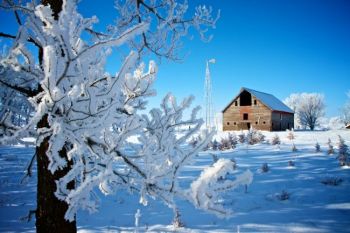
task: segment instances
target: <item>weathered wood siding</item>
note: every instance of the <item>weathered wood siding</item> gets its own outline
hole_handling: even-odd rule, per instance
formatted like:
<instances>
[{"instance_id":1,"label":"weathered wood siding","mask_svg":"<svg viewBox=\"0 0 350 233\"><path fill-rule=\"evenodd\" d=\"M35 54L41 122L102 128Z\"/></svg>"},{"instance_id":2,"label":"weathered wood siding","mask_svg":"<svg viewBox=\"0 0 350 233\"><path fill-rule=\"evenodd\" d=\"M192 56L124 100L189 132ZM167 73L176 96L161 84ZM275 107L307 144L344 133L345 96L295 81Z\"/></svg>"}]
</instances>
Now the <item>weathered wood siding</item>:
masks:
<instances>
[{"instance_id":1,"label":"weathered wood siding","mask_svg":"<svg viewBox=\"0 0 350 233\"><path fill-rule=\"evenodd\" d=\"M290 113L283 112L279 112L275 111L277 112L272 112L272 131L279 131L294 128L294 115Z\"/></svg>"},{"instance_id":2,"label":"weathered wood siding","mask_svg":"<svg viewBox=\"0 0 350 233\"><path fill-rule=\"evenodd\" d=\"M249 125L256 129L263 130L268 130L268 131L272 130L272 113L270 109L266 107L266 106L253 96L252 97L252 101L251 106L240 106L240 97L237 97L223 113L223 131L234 130L244 130L249 129ZM248 119L246 120L243 119L244 114L248 114ZM234 105L237 100L237 106Z\"/></svg>"}]
</instances>

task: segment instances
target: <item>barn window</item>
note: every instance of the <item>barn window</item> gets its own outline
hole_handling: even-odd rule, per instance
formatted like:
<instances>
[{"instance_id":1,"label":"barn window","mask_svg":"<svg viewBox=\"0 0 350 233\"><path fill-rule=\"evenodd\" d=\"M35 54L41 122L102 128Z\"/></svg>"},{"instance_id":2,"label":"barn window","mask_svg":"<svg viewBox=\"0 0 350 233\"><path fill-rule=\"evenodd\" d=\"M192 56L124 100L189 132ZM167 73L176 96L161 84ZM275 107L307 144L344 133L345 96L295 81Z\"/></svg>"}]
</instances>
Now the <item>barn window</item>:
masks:
<instances>
[{"instance_id":1,"label":"barn window","mask_svg":"<svg viewBox=\"0 0 350 233\"><path fill-rule=\"evenodd\" d=\"M227 125L230 125L229 121L228 123L227 121Z\"/></svg>"},{"instance_id":2,"label":"barn window","mask_svg":"<svg viewBox=\"0 0 350 233\"><path fill-rule=\"evenodd\" d=\"M236 125L236 122L234 122L234 125Z\"/></svg>"},{"instance_id":3,"label":"barn window","mask_svg":"<svg viewBox=\"0 0 350 233\"><path fill-rule=\"evenodd\" d=\"M264 124L266 124L265 120L263 123Z\"/></svg>"},{"instance_id":4,"label":"barn window","mask_svg":"<svg viewBox=\"0 0 350 233\"><path fill-rule=\"evenodd\" d=\"M251 106L252 102L252 98L250 93L246 91L243 91L240 95L240 106Z\"/></svg>"},{"instance_id":5,"label":"barn window","mask_svg":"<svg viewBox=\"0 0 350 233\"><path fill-rule=\"evenodd\" d=\"M235 102L235 106L238 106L238 102L236 100Z\"/></svg>"},{"instance_id":6,"label":"barn window","mask_svg":"<svg viewBox=\"0 0 350 233\"><path fill-rule=\"evenodd\" d=\"M256 126L258 123L259 122L255 122Z\"/></svg>"},{"instance_id":7,"label":"barn window","mask_svg":"<svg viewBox=\"0 0 350 233\"><path fill-rule=\"evenodd\" d=\"M257 100L255 98L254 103L254 105L257 105Z\"/></svg>"},{"instance_id":8,"label":"barn window","mask_svg":"<svg viewBox=\"0 0 350 233\"><path fill-rule=\"evenodd\" d=\"M243 116L243 120L248 120L248 113L244 113Z\"/></svg>"}]
</instances>

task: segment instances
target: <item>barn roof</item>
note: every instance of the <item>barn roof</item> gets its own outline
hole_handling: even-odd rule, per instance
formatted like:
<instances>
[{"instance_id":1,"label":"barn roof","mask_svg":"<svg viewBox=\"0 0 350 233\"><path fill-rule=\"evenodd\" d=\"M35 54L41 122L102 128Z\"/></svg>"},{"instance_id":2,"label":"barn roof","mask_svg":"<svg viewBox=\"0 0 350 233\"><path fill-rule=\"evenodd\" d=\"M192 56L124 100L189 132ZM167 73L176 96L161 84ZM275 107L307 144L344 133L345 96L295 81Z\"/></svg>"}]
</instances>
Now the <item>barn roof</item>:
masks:
<instances>
[{"instance_id":1,"label":"barn roof","mask_svg":"<svg viewBox=\"0 0 350 233\"><path fill-rule=\"evenodd\" d=\"M224 108L223 112L234 102L243 91L247 91L248 92L259 100L271 110L274 111L278 111L290 113L294 113L289 107L284 104L284 103L274 96L270 94L262 92L247 88L243 87L242 87L238 95Z\"/></svg>"}]
</instances>

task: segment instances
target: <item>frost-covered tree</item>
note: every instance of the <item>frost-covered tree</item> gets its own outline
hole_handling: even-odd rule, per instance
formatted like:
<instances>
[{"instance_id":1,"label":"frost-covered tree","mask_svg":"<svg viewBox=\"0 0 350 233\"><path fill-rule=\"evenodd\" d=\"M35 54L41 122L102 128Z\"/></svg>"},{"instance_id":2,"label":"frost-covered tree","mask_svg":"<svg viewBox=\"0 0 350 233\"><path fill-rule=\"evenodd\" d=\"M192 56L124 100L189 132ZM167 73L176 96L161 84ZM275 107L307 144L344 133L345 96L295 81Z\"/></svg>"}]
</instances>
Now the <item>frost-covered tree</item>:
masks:
<instances>
[{"instance_id":1,"label":"frost-covered tree","mask_svg":"<svg viewBox=\"0 0 350 233\"><path fill-rule=\"evenodd\" d=\"M348 98L347 102L346 102L341 110L342 115L341 116L342 122L346 125L350 124L350 92L349 90L347 94Z\"/></svg>"},{"instance_id":2,"label":"frost-covered tree","mask_svg":"<svg viewBox=\"0 0 350 233\"><path fill-rule=\"evenodd\" d=\"M291 108L296 112L295 116L297 119L296 124L300 124L301 128L309 128L313 131L318 124L318 120L324 115L325 106L324 99L324 95L317 93L297 93L295 94L291 94L284 102Z\"/></svg>"},{"instance_id":3,"label":"frost-covered tree","mask_svg":"<svg viewBox=\"0 0 350 233\"><path fill-rule=\"evenodd\" d=\"M299 120L298 111L297 112L298 107L300 104L300 94L298 93L293 93L283 101L288 107L294 111L294 125L296 129L302 128L302 126Z\"/></svg>"},{"instance_id":4,"label":"frost-covered tree","mask_svg":"<svg viewBox=\"0 0 350 233\"><path fill-rule=\"evenodd\" d=\"M190 105L192 98L185 99L182 103L178 104L173 96L167 94L160 108L155 108L147 115L142 115L140 111L146 108L146 98L156 94L152 87L157 71L156 63L151 60L147 66L141 62L143 56L149 53L172 59L178 58L178 50L182 37L186 35L190 27L195 27L203 39L208 27L214 27L217 18L213 18L211 9L204 6L197 7L193 17L187 17L188 4L164 0L136 0L116 1L116 22L104 32L96 32L93 26L97 21L97 17L85 18L77 12L78 1L43 0L24 3L10 0L2 1L1 8L11 11L15 14L19 27L16 36L1 32L0 36L14 40L7 54L0 59L0 83L2 88L16 92L35 109L27 124L21 127L14 127L5 114L1 115L1 142L5 143L10 140L19 139L30 134L37 136L36 153L38 180L36 222L37 232L76 232L75 216L78 209L85 209L93 212L97 210L96 187L105 194L110 194L121 188L140 193L140 203L147 204L148 197L158 198L176 210L175 196L180 193L177 183L177 176L181 167L188 163L211 139L210 133L193 147L185 147L186 143L200 128L202 121L196 117L198 107L193 110L189 120L182 119L183 113ZM108 57L111 53L111 48L119 48L128 52L115 74L109 74L104 68ZM199 208L215 207L217 201L214 197L198 203L190 194L185 196ZM0 101L10 115L17 112L4 96ZM231 162L221 162L216 168L228 171L227 166L231 166ZM137 136L139 143L134 144L126 140L132 136ZM229 184L219 186L221 191L227 190L235 185ZM200 186L202 190L212 193L211 186ZM216 213L226 215L221 208ZM205 182L201 176L196 182ZM244 175L246 179L251 180L251 175ZM193 185L189 190L196 191ZM239 177L235 184L240 184Z\"/></svg>"}]
</instances>

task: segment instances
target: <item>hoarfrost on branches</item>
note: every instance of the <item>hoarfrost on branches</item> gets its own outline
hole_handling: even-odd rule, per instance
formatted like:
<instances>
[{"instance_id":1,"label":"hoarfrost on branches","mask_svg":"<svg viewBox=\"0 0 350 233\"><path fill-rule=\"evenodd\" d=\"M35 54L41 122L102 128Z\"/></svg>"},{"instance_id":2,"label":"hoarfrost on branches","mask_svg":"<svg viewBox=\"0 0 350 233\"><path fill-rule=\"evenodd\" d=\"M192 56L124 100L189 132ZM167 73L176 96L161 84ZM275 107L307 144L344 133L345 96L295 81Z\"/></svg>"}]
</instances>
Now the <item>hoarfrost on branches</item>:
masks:
<instances>
[{"instance_id":1,"label":"hoarfrost on branches","mask_svg":"<svg viewBox=\"0 0 350 233\"><path fill-rule=\"evenodd\" d=\"M227 217L231 215L231 211L224 208L225 207L218 202L221 193L229 190L234 189L242 185L250 185L253 180L253 173L249 170L237 176L235 180L225 179L228 174L233 174L236 167L235 162L227 159L220 159L210 167L206 168L197 179L191 184L191 188L189 194L193 202L197 208L208 210L222 217Z\"/></svg>"},{"instance_id":2,"label":"hoarfrost on branches","mask_svg":"<svg viewBox=\"0 0 350 233\"><path fill-rule=\"evenodd\" d=\"M50 159L48 169L53 173L67 167L71 162L71 169L61 178L56 181L57 189L55 193L57 198L68 203L69 207L65 215L66 220L73 221L77 210L81 208L93 212L97 210L98 201L93 193L97 187L105 194L111 194L122 188L140 193L140 203L147 204L147 197L159 198L171 207L175 208L174 196L182 192L176 182L181 167L188 163L199 151L208 144L213 133L208 132L192 148L185 143L197 133L203 122L195 116L200 108L193 109L190 119L183 120L183 111L191 106L192 96L178 105L173 95L167 95L160 108L152 109L149 115L142 115L138 112L145 109L147 97L156 95L152 87L158 68L153 60L147 65L138 63L146 50L162 57L177 59L176 53L181 38L187 34L189 27L194 26L203 38L207 27L214 27L218 17L212 18L212 9L204 6L198 7L194 16L188 20L184 18L188 3L180 4L174 1L116 1L116 9L120 16L116 26L110 26L106 34L93 31L93 26L97 21L97 17L83 18L77 11L77 1L64 0L59 16L52 12L50 6L38 5L34 1L25 5L16 5L11 1L4 1L2 8L23 14L26 22L17 21L20 25L16 37L3 33L1 35L15 40L7 55L0 58L0 86L9 93L1 99L1 141L5 142L29 135L36 135L38 147L46 139L49 145L45 155ZM234 182L229 181L212 186L218 174L222 175L233 170L232 162L221 160L211 168L207 169L192 186L192 190L198 194L199 189L214 196L207 202L203 196L195 204L202 209L217 209L219 213L224 211L212 201L219 191L224 191L237 185L250 183L252 178L251 173L245 173ZM7 101L12 92L21 93L21 98L31 104L35 110L22 127L14 127L9 117L17 109ZM112 47L120 47L128 45L137 50L132 50L126 55L116 75L108 74L104 68ZM33 44L38 50L39 60L35 59L30 48ZM133 144L126 139L130 137L138 137L140 144ZM81 35L86 31L92 36L87 39ZM43 121L48 122L44 127L37 127ZM65 151L67 158L61 156L61 151ZM67 188L73 182L74 188Z\"/></svg>"},{"instance_id":3,"label":"hoarfrost on branches","mask_svg":"<svg viewBox=\"0 0 350 233\"><path fill-rule=\"evenodd\" d=\"M296 126L306 129L307 127L313 130L319 125L319 121L322 116L324 116L325 103L324 102L324 95L317 93L296 93L291 95L284 101L295 113L295 122Z\"/></svg>"}]
</instances>

